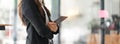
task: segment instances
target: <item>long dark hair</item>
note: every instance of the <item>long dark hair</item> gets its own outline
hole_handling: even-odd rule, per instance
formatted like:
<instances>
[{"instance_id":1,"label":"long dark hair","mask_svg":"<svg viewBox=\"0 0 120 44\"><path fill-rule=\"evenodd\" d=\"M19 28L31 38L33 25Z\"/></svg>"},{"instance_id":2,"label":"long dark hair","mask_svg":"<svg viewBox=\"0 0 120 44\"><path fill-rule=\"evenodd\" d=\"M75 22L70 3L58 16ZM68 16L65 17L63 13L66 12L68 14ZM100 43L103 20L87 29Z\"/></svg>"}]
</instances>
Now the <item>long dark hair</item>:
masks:
<instances>
[{"instance_id":1,"label":"long dark hair","mask_svg":"<svg viewBox=\"0 0 120 44\"><path fill-rule=\"evenodd\" d=\"M18 10L19 16L24 26L25 25L26 25L24 20L21 18L23 18L22 13L22 0L18 0L20 1L18 5ZM36 3L38 7L40 12L41 12L42 15L44 15L43 11L40 9L42 9L41 4L39 1L40 0L35 0L35 4ZM48 14L49 17L50 15L50 14L49 10L45 7L46 11ZM44 0L42 2L43 6L44 4Z\"/></svg>"},{"instance_id":2,"label":"long dark hair","mask_svg":"<svg viewBox=\"0 0 120 44\"><path fill-rule=\"evenodd\" d=\"M22 0L17 0L19 1L18 6L18 13L23 25L25 25L25 23L23 19L21 18L23 17L22 14Z\"/></svg>"}]
</instances>

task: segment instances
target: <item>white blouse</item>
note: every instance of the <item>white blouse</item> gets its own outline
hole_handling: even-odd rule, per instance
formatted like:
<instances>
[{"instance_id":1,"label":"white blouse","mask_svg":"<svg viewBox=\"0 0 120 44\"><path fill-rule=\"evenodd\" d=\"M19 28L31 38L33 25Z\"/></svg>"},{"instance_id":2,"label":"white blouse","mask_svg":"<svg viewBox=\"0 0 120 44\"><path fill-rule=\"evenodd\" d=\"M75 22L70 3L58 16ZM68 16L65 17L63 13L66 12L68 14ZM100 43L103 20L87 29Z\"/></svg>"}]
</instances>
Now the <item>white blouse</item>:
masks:
<instances>
[{"instance_id":1,"label":"white blouse","mask_svg":"<svg viewBox=\"0 0 120 44\"><path fill-rule=\"evenodd\" d=\"M45 13L46 21L46 26L49 21L49 19L46 11L43 4L42 5L42 0L39 0L39 2L40 2L43 9Z\"/></svg>"}]
</instances>

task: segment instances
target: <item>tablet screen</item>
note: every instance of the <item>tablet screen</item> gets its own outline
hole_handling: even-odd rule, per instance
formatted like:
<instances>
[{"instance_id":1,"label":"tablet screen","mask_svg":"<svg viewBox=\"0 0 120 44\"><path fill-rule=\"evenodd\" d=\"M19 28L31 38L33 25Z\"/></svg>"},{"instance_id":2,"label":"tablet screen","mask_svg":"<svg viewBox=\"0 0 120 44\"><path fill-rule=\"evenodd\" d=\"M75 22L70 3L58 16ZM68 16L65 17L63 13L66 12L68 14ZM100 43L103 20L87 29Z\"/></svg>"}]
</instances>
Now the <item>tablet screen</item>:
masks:
<instances>
[{"instance_id":1,"label":"tablet screen","mask_svg":"<svg viewBox=\"0 0 120 44\"><path fill-rule=\"evenodd\" d=\"M58 24L59 24L67 18L67 16L60 16L59 18L54 21Z\"/></svg>"}]
</instances>

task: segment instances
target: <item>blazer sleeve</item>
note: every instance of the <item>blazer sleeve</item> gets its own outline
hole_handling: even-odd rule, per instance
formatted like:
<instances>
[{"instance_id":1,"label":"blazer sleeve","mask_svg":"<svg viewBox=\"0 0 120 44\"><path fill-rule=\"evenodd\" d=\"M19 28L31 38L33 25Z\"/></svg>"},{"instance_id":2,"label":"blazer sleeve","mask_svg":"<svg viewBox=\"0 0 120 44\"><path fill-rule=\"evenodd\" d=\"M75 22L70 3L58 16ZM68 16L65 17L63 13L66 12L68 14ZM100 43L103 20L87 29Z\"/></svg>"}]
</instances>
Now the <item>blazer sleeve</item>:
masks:
<instances>
[{"instance_id":1,"label":"blazer sleeve","mask_svg":"<svg viewBox=\"0 0 120 44\"><path fill-rule=\"evenodd\" d=\"M53 34L49 27L46 25L45 26L45 22L42 21L39 10L37 9L37 5L36 5L34 0L23 0L22 5L22 12L24 16L28 19L35 29L39 35L39 36L49 38L47 39L52 39L53 38Z\"/></svg>"}]
</instances>

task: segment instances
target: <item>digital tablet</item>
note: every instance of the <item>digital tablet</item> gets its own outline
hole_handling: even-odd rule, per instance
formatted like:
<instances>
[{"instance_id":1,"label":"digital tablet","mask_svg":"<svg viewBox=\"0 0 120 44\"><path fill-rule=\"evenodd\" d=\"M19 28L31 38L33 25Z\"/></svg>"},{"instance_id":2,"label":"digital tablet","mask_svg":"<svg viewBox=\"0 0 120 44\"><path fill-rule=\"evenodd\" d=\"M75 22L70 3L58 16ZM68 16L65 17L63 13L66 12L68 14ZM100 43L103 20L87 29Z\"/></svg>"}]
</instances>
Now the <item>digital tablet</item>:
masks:
<instances>
[{"instance_id":1,"label":"digital tablet","mask_svg":"<svg viewBox=\"0 0 120 44\"><path fill-rule=\"evenodd\" d=\"M67 16L61 16L53 22L55 22L55 23L59 24L67 18Z\"/></svg>"}]
</instances>

